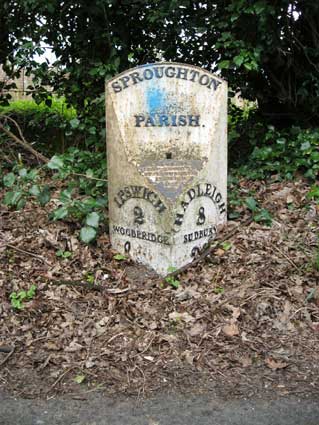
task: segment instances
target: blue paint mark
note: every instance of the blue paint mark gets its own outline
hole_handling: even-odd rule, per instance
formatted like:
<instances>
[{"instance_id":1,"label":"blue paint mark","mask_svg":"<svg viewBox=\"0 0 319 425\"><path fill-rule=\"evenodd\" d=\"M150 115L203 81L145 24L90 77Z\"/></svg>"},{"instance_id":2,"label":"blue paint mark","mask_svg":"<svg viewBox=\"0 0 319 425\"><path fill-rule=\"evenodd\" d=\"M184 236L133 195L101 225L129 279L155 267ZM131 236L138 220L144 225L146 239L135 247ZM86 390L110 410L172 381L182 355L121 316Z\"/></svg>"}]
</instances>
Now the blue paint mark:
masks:
<instances>
[{"instance_id":1,"label":"blue paint mark","mask_svg":"<svg viewBox=\"0 0 319 425\"><path fill-rule=\"evenodd\" d=\"M147 91L147 104L148 110L150 114L163 113L165 110L167 106L167 100L165 92L163 90L156 88L152 88Z\"/></svg>"}]
</instances>

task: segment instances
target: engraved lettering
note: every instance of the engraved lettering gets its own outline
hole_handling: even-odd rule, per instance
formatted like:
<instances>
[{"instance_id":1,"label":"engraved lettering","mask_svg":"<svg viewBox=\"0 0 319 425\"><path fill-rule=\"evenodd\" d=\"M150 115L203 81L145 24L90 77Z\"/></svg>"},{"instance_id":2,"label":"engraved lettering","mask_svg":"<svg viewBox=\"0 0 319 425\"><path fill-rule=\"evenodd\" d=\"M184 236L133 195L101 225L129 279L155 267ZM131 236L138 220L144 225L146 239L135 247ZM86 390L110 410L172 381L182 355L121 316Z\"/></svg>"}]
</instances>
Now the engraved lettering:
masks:
<instances>
[{"instance_id":1,"label":"engraved lettering","mask_svg":"<svg viewBox=\"0 0 319 425\"><path fill-rule=\"evenodd\" d=\"M118 80L122 81L123 87L124 89L128 87L128 82L130 81L130 77L128 76L124 76L122 77Z\"/></svg>"},{"instance_id":2,"label":"engraved lettering","mask_svg":"<svg viewBox=\"0 0 319 425\"><path fill-rule=\"evenodd\" d=\"M171 66L170 66L166 68L165 71L165 75L170 78L173 78L175 75L175 67Z\"/></svg>"},{"instance_id":3,"label":"engraved lettering","mask_svg":"<svg viewBox=\"0 0 319 425\"><path fill-rule=\"evenodd\" d=\"M133 84L137 84L138 82L142 82L143 80L139 74L138 72L134 72L130 74L129 75L133 81Z\"/></svg>"},{"instance_id":4,"label":"engraved lettering","mask_svg":"<svg viewBox=\"0 0 319 425\"><path fill-rule=\"evenodd\" d=\"M119 83L117 82L119 81L115 81L112 83L112 87L115 93L117 93L121 91L122 91L122 89Z\"/></svg>"}]
</instances>

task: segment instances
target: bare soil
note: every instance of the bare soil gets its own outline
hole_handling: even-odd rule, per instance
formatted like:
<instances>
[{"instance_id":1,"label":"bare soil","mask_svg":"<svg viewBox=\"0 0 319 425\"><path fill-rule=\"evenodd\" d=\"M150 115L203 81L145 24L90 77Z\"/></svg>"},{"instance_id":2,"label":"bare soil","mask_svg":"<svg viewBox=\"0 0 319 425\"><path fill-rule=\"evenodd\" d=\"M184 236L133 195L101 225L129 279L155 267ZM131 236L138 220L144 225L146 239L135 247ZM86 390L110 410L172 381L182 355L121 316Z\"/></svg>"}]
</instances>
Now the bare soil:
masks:
<instances>
[{"instance_id":1,"label":"bare soil","mask_svg":"<svg viewBox=\"0 0 319 425\"><path fill-rule=\"evenodd\" d=\"M214 390L217 395L231 397L263 396L267 394L318 394L319 274L312 260L318 247L319 207L305 197L310 188L303 180L287 183L242 182L241 191L253 191L260 204L271 212L273 219L271 227L252 222L245 226L249 212L242 210L241 220L229 221L228 227L220 237L235 229L227 244L218 247L199 264L190 267L178 277L180 285L177 290L150 271L127 260L116 261L105 231L92 246L84 246L77 239L79 229L75 223L53 222L48 219L49 204L44 209L29 202L23 211L12 211L1 205L0 221L0 388L18 396L34 398L68 394L76 398L93 391L103 390L108 394L137 394L141 396L176 389L181 392ZM10 302L10 293L29 289L33 283L37 288L34 298L24 303L23 310L14 309ZM71 251L73 256L66 259L55 256L58 250Z\"/></svg>"}]
</instances>

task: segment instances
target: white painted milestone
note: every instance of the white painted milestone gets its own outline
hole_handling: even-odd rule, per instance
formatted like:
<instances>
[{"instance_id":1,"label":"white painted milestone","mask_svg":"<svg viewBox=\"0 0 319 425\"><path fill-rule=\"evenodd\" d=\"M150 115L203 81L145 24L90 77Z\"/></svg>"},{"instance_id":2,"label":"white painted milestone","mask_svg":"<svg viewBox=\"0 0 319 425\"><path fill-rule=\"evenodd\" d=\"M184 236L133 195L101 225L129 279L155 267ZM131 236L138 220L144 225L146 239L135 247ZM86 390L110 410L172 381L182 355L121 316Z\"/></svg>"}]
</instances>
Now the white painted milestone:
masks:
<instances>
[{"instance_id":1,"label":"white painted milestone","mask_svg":"<svg viewBox=\"0 0 319 425\"><path fill-rule=\"evenodd\" d=\"M164 277L172 267L177 269L190 262L206 244L216 237L217 229L226 223L227 187L227 84L220 78L200 68L185 64L160 62L141 66L121 73L106 83L106 108L109 206L109 223L111 242L115 250L153 269Z\"/></svg>"}]
</instances>

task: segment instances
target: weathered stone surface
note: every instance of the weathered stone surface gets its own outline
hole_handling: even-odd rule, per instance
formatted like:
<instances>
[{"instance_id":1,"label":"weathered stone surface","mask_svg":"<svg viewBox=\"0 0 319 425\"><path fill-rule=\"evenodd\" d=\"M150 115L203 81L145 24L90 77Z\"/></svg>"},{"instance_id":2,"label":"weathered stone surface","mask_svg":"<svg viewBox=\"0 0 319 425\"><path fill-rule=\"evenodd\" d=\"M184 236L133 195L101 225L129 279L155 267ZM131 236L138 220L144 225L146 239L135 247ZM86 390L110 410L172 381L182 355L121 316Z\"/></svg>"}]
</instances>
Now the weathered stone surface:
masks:
<instances>
[{"instance_id":1,"label":"weathered stone surface","mask_svg":"<svg viewBox=\"0 0 319 425\"><path fill-rule=\"evenodd\" d=\"M106 102L110 236L114 249L142 263L150 266L162 275L167 274L170 266L178 268L191 261L204 244L216 236L217 227L226 222L227 149L227 84L219 78L197 67L174 63L155 63L128 70L106 83Z\"/></svg>"}]
</instances>

